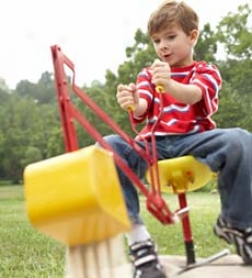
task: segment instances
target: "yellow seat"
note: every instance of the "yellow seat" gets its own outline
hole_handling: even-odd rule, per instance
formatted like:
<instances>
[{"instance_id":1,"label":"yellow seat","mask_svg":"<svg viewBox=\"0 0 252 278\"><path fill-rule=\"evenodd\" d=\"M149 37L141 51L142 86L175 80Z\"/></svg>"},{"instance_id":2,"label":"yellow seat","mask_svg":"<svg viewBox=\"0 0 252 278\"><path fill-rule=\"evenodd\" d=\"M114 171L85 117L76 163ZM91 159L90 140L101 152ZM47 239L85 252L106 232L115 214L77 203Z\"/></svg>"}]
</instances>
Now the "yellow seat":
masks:
<instances>
[{"instance_id":1,"label":"yellow seat","mask_svg":"<svg viewBox=\"0 0 252 278\"><path fill-rule=\"evenodd\" d=\"M123 196L117 175L112 153L100 148L94 146L90 146L79 150L61 155L28 165L25 169L24 176L26 207L27 213L31 223L39 230L63 243L70 245L82 244L93 242L97 242L114 236L130 229L130 224Z\"/></svg>"},{"instance_id":2,"label":"yellow seat","mask_svg":"<svg viewBox=\"0 0 252 278\"><path fill-rule=\"evenodd\" d=\"M214 177L214 173L210 170L208 166L193 157L188 155L189 156L184 156L170 159L162 160L158 162L161 191L164 192L174 193L178 194L190 191L194 191L204 186ZM150 170L147 173L147 179L150 183Z\"/></svg>"}]
</instances>

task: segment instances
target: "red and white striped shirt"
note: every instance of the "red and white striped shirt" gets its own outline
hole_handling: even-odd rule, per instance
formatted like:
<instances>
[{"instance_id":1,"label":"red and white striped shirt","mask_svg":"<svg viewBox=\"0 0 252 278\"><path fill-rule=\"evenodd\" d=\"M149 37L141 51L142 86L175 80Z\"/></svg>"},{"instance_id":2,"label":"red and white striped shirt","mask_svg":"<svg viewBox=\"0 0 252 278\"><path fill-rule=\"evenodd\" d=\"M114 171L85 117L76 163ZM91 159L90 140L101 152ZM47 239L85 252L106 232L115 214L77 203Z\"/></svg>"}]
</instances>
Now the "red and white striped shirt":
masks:
<instances>
[{"instance_id":1,"label":"red and white striped shirt","mask_svg":"<svg viewBox=\"0 0 252 278\"><path fill-rule=\"evenodd\" d=\"M157 136L188 134L210 130L216 127L215 123L210 117L218 110L218 94L222 81L219 71L216 66L207 64L206 62L202 61L200 62L194 62L192 65L180 68L171 68L171 78L176 81L185 84L193 84L201 88L203 95L202 100L192 105L181 103L170 95L169 92L159 93L155 90L155 85L151 81L152 77L150 68L143 69L139 74L137 78L137 88L140 98L146 99L148 106L146 113L139 117L134 117L134 123L140 123L146 120L146 125L141 131L137 139L146 138L150 136L152 131ZM160 98L162 98L163 107L161 115L154 131L152 130L153 124L159 117L160 105Z\"/></svg>"}]
</instances>

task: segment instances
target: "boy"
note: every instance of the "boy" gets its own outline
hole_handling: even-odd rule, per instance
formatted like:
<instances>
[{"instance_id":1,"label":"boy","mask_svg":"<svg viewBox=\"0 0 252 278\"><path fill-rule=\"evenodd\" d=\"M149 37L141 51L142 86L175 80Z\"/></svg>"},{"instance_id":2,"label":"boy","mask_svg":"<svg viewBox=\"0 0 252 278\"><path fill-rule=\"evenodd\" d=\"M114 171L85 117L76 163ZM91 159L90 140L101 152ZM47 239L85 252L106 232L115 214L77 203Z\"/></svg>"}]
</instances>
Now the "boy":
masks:
<instances>
[{"instance_id":1,"label":"boy","mask_svg":"<svg viewBox=\"0 0 252 278\"><path fill-rule=\"evenodd\" d=\"M188 155L192 155L208 165L213 172L218 172L218 184L221 200L221 212L214 229L216 235L235 245L237 253L241 256L245 264L252 265L252 137L250 133L239 128L227 129L218 129L210 117L218 110L218 94L222 81L217 67L203 61L199 62L193 60L193 51L199 35L197 13L183 2L169 1L162 4L150 17L148 25L148 32L160 61L155 61L151 67L143 69L138 76L136 85L132 84L126 85L120 84L117 89L117 100L120 106L126 110L130 107L134 107L134 119L137 124L146 120L146 125L136 139L143 146L142 138L150 138L151 127L159 113L160 103L159 97L163 97L163 113L155 131L158 155L159 160ZM118 169L119 178L123 189L129 214L132 221L132 230L127 236L134 272L134 278L162 278L166 276L159 262L155 246L139 215L139 202L136 189L129 179ZM127 163L132 170L141 178L145 175L147 165L126 142L116 135L105 136L106 140ZM162 86L164 93L160 94L156 91L156 86Z\"/></svg>"}]
</instances>

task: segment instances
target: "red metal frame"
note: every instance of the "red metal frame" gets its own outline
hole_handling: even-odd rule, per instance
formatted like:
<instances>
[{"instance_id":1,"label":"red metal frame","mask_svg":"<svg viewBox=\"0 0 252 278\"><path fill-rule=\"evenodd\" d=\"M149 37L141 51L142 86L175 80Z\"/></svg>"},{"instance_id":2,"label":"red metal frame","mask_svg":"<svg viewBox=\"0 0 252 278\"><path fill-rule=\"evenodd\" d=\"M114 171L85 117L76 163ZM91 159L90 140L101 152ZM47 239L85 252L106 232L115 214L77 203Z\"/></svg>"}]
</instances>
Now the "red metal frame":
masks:
<instances>
[{"instance_id":1,"label":"red metal frame","mask_svg":"<svg viewBox=\"0 0 252 278\"><path fill-rule=\"evenodd\" d=\"M155 158L156 154L154 152L154 160L150 155L148 151L144 150L127 134L84 92L75 84L75 72L74 65L70 59L62 52L60 47L54 44L51 49L55 75L55 83L58 101L64 136L64 140L66 152L70 152L79 149L77 136L74 124L75 120L79 122L82 127L88 132L90 136L104 148L113 153L115 162L118 167L124 171L133 183L146 197L146 206L150 213L162 223L165 224L172 224L179 218L184 218L187 213L183 207L172 213L162 197L159 187L155 184L158 180L158 172L157 162ZM69 85L65 71L64 66L67 66L72 72L71 88L73 93L81 99L89 108L95 112L97 116L134 148L137 153L150 165L154 166L154 173L153 178L154 184L152 184L150 189L145 186L142 182L131 170L121 158L103 138L99 132L78 110L71 101L68 88ZM155 140L154 135L152 140Z\"/></svg>"}]
</instances>

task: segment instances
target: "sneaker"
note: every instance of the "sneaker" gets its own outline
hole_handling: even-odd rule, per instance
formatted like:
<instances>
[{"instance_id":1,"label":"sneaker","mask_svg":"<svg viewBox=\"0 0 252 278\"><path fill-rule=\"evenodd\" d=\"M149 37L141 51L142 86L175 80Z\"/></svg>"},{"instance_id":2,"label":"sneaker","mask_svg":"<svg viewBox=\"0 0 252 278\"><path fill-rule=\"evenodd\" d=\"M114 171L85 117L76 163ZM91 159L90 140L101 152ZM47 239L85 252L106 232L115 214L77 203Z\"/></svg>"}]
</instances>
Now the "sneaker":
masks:
<instances>
[{"instance_id":1,"label":"sneaker","mask_svg":"<svg viewBox=\"0 0 252 278\"><path fill-rule=\"evenodd\" d=\"M130 246L130 259L132 264L134 268L134 278L167 278L167 277L162 266L160 265L157 253L157 249L156 246L153 241L149 240L141 242L138 242Z\"/></svg>"},{"instance_id":2,"label":"sneaker","mask_svg":"<svg viewBox=\"0 0 252 278\"><path fill-rule=\"evenodd\" d=\"M236 249L237 254L242 257L244 264L248 265L252 265L252 227L247 229L244 231L235 228L230 226L229 224L219 217L214 228L214 232L218 237L223 239L229 244L234 244Z\"/></svg>"}]
</instances>

